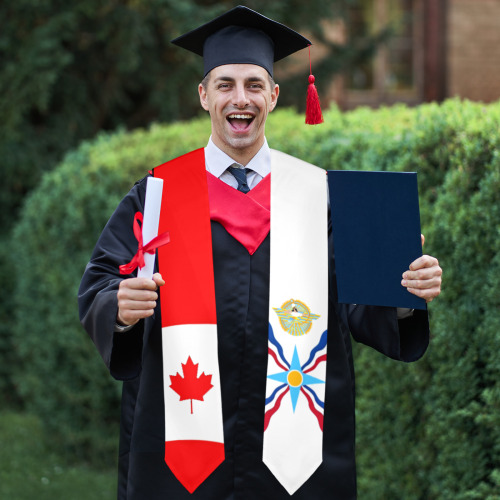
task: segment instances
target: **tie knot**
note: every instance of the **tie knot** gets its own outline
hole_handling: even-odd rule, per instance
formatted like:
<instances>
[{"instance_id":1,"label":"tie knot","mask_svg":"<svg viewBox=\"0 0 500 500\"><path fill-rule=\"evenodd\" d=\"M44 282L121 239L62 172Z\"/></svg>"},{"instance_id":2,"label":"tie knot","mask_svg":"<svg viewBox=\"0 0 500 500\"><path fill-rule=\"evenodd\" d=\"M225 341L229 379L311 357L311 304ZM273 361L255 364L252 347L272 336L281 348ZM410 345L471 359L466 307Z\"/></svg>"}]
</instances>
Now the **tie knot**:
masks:
<instances>
[{"instance_id":1,"label":"tie knot","mask_svg":"<svg viewBox=\"0 0 500 500\"><path fill-rule=\"evenodd\" d=\"M237 163L232 164L227 170L234 176L238 184L237 189L243 193L247 193L250 189L247 182L247 172L251 169L247 169Z\"/></svg>"}]
</instances>

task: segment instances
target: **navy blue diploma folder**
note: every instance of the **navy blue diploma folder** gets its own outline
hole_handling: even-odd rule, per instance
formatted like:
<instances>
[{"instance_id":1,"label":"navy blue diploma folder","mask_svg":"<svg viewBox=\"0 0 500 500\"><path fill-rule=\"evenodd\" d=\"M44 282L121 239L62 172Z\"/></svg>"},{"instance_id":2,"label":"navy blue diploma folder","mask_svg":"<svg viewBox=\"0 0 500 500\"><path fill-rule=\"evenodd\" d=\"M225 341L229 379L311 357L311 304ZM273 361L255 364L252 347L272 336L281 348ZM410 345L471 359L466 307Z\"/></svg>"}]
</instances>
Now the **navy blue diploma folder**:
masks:
<instances>
[{"instance_id":1,"label":"navy blue diploma folder","mask_svg":"<svg viewBox=\"0 0 500 500\"><path fill-rule=\"evenodd\" d=\"M426 309L426 301L410 293L401 285L402 273L408 269L411 262L422 255L417 177L415 173L358 171L328 171L328 179L338 295L338 302L345 303Z\"/></svg>"}]
</instances>

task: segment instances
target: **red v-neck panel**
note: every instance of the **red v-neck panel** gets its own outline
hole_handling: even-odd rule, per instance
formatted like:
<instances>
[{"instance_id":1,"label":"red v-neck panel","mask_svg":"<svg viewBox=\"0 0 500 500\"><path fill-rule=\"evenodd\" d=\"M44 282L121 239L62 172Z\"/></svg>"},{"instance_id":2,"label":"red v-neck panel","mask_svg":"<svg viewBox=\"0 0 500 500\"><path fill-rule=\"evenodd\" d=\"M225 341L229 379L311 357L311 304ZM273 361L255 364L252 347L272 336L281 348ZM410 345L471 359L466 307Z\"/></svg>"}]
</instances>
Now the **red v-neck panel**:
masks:
<instances>
[{"instance_id":1,"label":"red v-neck panel","mask_svg":"<svg viewBox=\"0 0 500 500\"><path fill-rule=\"evenodd\" d=\"M271 174L269 173L250 191L245 195L251 198L258 203L268 211L270 211L270 182Z\"/></svg>"},{"instance_id":2,"label":"red v-neck panel","mask_svg":"<svg viewBox=\"0 0 500 500\"><path fill-rule=\"evenodd\" d=\"M207 177L211 220L221 223L227 231L245 247L252 256L270 231L270 173L254 188L245 194L228 185L207 171Z\"/></svg>"}]
</instances>

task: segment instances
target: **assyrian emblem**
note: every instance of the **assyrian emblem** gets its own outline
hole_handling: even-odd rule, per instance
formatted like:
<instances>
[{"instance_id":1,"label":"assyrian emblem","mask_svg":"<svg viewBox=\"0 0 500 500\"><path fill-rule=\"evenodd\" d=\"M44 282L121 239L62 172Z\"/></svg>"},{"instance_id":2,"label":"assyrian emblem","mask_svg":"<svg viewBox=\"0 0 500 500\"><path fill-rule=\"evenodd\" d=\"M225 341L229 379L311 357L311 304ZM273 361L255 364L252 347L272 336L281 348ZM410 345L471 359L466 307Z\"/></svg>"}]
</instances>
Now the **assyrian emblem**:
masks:
<instances>
[{"instance_id":1,"label":"assyrian emblem","mask_svg":"<svg viewBox=\"0 0 500 500\"><path fill-rule=\"evenodd\" d=\"M296 336L301 336L307 334L310 330L312 326L312 322L320 317L319 315L311 313L310 309L303 302L292 299L283 304L280 308L273 308L279 318L282 328L291 335Z\"/></svg>"},{"instance_id":2,"label":"assyrian emblem","mask_svg":"<svg viewBox=\"0 0 500 500\"><path fill-rule=\"evenodd\" d=\"M266 409L264 423L264 431L267 429L274 414L279 411L283 399L289 392L294 414L300 397L304 398L309 409L316 418L321 430L323 430L324 403L314 386L319 383L324 385L325 381L313 375L318 367L326 361L327 330L323 332L320 339L310 352L306 361L300 359L295 345L291 364L284 354L283 347L275 337L271 324L269 324L269 340L268 353L278 372L267 375L267 378L279 383L266 398Z\"/></svg>"}]
</instances>

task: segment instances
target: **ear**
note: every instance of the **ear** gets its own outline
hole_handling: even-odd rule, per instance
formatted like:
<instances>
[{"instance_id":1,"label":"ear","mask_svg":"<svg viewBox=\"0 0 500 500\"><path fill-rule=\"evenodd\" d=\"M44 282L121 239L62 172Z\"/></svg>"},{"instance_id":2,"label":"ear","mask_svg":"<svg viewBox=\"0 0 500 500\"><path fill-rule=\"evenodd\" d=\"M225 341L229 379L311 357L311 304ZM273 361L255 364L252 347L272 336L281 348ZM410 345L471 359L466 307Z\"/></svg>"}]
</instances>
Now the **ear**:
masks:
<instances>
[{"instance_id":1,"label":"ear","mask_svg":"<svg viewBox=\"0 0 500 500\"><path fill-rule=\"evenodd\" d=\"M279 94L279 85L277 84L275 84L274 88L271 93L271 100L269 108L269 112L273 111L276 106Z\"/></svg>"},{"instance_id":2,"label":"ear","mask_svg":"<svg viewBox=\"0 0 500 500\"><path fill-rule=\"evenodd\" d=\"M201 105L203 109L207 111L209 110L207 97L207 93L202 84L200 83L198 88L200 100Z\"/></svg>"}]
</instances>

